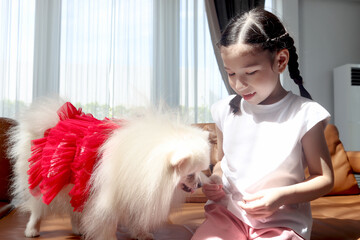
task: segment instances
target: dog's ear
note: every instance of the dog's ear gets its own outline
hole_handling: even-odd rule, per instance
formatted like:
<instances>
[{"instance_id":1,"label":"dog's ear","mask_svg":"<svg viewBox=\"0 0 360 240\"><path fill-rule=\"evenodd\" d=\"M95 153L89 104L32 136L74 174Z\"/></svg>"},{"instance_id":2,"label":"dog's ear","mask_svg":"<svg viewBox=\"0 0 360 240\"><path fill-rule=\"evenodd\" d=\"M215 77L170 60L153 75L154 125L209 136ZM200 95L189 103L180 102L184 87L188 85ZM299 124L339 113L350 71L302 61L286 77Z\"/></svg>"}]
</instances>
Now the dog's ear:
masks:
<instances>
[{"instance_id":1,"label":"dog's ear","mask_svg":"<svg viewBox=\"0 0 360 240\"><path fill-rule=\"evenodd\" d=\"M187 170L189 167L190 166L191 154L190 152L178 150L179 151L174 152L171 159L171 165L179 172L188 172L188 170Z\"/></svg>"}]
</instances>

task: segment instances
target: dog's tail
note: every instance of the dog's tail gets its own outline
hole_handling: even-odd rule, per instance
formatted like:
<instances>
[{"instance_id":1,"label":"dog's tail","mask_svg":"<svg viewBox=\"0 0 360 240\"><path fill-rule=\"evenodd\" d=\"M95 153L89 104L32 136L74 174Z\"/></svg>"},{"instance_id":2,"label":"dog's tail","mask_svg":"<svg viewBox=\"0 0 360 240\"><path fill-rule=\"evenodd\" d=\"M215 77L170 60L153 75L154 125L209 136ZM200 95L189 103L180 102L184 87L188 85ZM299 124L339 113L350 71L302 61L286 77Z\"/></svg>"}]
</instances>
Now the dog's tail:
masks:
<instances>
[{"instance_id":1,"label":"dog's tail","mask_svg":"<svg viewBox=\"0 0 360 240\"><path fill-rule=\"evenodd\" d=\"M18 127L22 134L23 133L29 134L32 139L39 138L43 136L45 130L55 126L59 120L59 116L57 115L57 111L64 103L63 99L45 98L41 98L32 103L30 106L19 114L18 119L19 124Z\"/></svg>"},{"instance_id":2,"label":"dog's tail","mask_svg":"<svg viewBox=\"0 0 360 240\"><path fill-rule=\"evenodd\" d=\"M11 194L13 199L13 203L16 207L20 206L29 199L28 184L27 171L29 168L28 160L31 155L31 140L40 138L44 136L44 131L54 126L58 123L59 119L57 111L64 101L60 99L43 99L38 100L29 106L30 107L21 112L17 118L18 124L10 132L10 142L9 155L12 160L14 175L12 179Z\"/></svg>"}]
</instances>

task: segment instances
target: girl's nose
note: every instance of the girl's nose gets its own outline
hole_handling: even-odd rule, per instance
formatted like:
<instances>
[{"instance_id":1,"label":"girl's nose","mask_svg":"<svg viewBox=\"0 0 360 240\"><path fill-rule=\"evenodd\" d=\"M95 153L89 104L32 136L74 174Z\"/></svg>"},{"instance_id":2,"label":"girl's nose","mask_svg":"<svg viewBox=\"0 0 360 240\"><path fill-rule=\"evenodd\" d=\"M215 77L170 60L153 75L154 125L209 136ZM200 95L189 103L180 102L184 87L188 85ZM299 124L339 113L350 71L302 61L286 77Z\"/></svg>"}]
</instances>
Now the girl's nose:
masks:
<instances>
[{"instance_id":1,"label":"girl's nose","mask_svg":"<svg viewBox=\"0 0 360 240\"><path fill-rule=\"evenodd\" d=\"M240 90L247 86L246 81L243 79L239 77L239 78L236 79L236 84L235 86L237 90Z\"/></svg>"}]
</instances>

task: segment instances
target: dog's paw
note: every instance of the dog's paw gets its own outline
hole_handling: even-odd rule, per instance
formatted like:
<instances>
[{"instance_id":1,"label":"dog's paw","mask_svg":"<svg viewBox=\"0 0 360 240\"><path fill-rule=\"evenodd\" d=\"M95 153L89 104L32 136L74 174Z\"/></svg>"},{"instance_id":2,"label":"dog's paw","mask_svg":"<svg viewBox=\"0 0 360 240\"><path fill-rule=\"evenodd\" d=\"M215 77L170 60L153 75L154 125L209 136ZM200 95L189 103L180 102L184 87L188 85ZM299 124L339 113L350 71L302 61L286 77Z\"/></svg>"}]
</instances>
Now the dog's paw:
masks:
<instances>
[{"instance_id":1,"label":"dog's paw","mask_svg":"<svg viewBox=\"0 0 360 240\"><path fill-rule=\"evenodd\" d=\"M32 238L40 236L40 235L39 231L34 228L26 228L24 235L25 233L25 237Z\"/></svg>"},{"instance_id":2,"label":"dog's paw","mask_svg":"<svg viewBox=\"0 0 360 240\"><path fill-rule=\"evenodd\" d=\"M82 234L81 231L77 228L72 227L72 231L74 235L79 236L83 235Z\"/></svg>"},{"instance_id":3,"label":"dog's paw","mask_svg":"<svg viewBox=\"0 0 360 240\"><path fill-rule=\"evenodd\" d=\"M209 179L212 183L219 184L223 184L222 179L220 176L216 175L211 175L209 178Z\"/></svg>"},{"instance_id":4,"label":"dog's paw","mask_svg":"<svg viewBox=\"0 0 360 240\"><path fill-rule=\"evenodd\" d=\"M73 234L79 236L83 235L82 234L80 228L80 220L77 218L73 216L72 216L71 220L72 230Z\"/></svg>"},{"instance_id":5,"label":"dog's paw","mask_svg":"<svg viewBox=\"0 0 360 240\"><path fill-rule=\"evenodd\" d=\"M201 184L201 185L206 184L211 184L211 181L209 177L207 176L202 172L199 173Z\"/></svg>"}]
</instances>

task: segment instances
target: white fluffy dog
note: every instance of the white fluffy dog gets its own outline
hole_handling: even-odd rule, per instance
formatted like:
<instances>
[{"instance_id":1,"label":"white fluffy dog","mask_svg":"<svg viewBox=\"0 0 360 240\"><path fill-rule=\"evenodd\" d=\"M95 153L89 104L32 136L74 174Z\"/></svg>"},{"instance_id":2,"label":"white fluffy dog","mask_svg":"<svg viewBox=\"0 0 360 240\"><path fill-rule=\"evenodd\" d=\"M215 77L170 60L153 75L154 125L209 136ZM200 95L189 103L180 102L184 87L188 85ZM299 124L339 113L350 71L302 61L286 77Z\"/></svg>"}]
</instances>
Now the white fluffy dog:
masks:
<instances>
[{"instance_id":1,"label":"white fluffy dog","mask_svg":"<svg viewBox=\"0 0 360 240\"><path fill-rule=\"evenodd\" d=\"M71 198L70 194L73 184L69 184L63 187L50 203L46 204L42 200L43 194L37 195L29 190L29 180L28 171L31 165L28 160L32 156L31 147L32 140L43 138L46 130L52 128L58 124L59 118L57 111L64 102L50 103L35 103L18 118L19 125L13 129L11 154L13 159L14 174L12 191L15 206L24 211L31 213L25 232L25 237L35 237L40 235L40 220L48 214L71 214L72 229L75 234L81 234L87 239L96 239L111 240L116 239L117 224L127 227L132 237L138 239L153 239L151 232L160 226L167 218L170 210L182 203L186 192L190 192L199 186L201 171L209 167L209 150L208 133L195 127L190 126L166 114L160 113L154 113L121 122L121 127L112 131L99 149L97 162L87 185L89 194L80 211L75 211L70 202ZM51 164L56 165L56 159L52 159Z\"/></svg>"}]
</instances>

